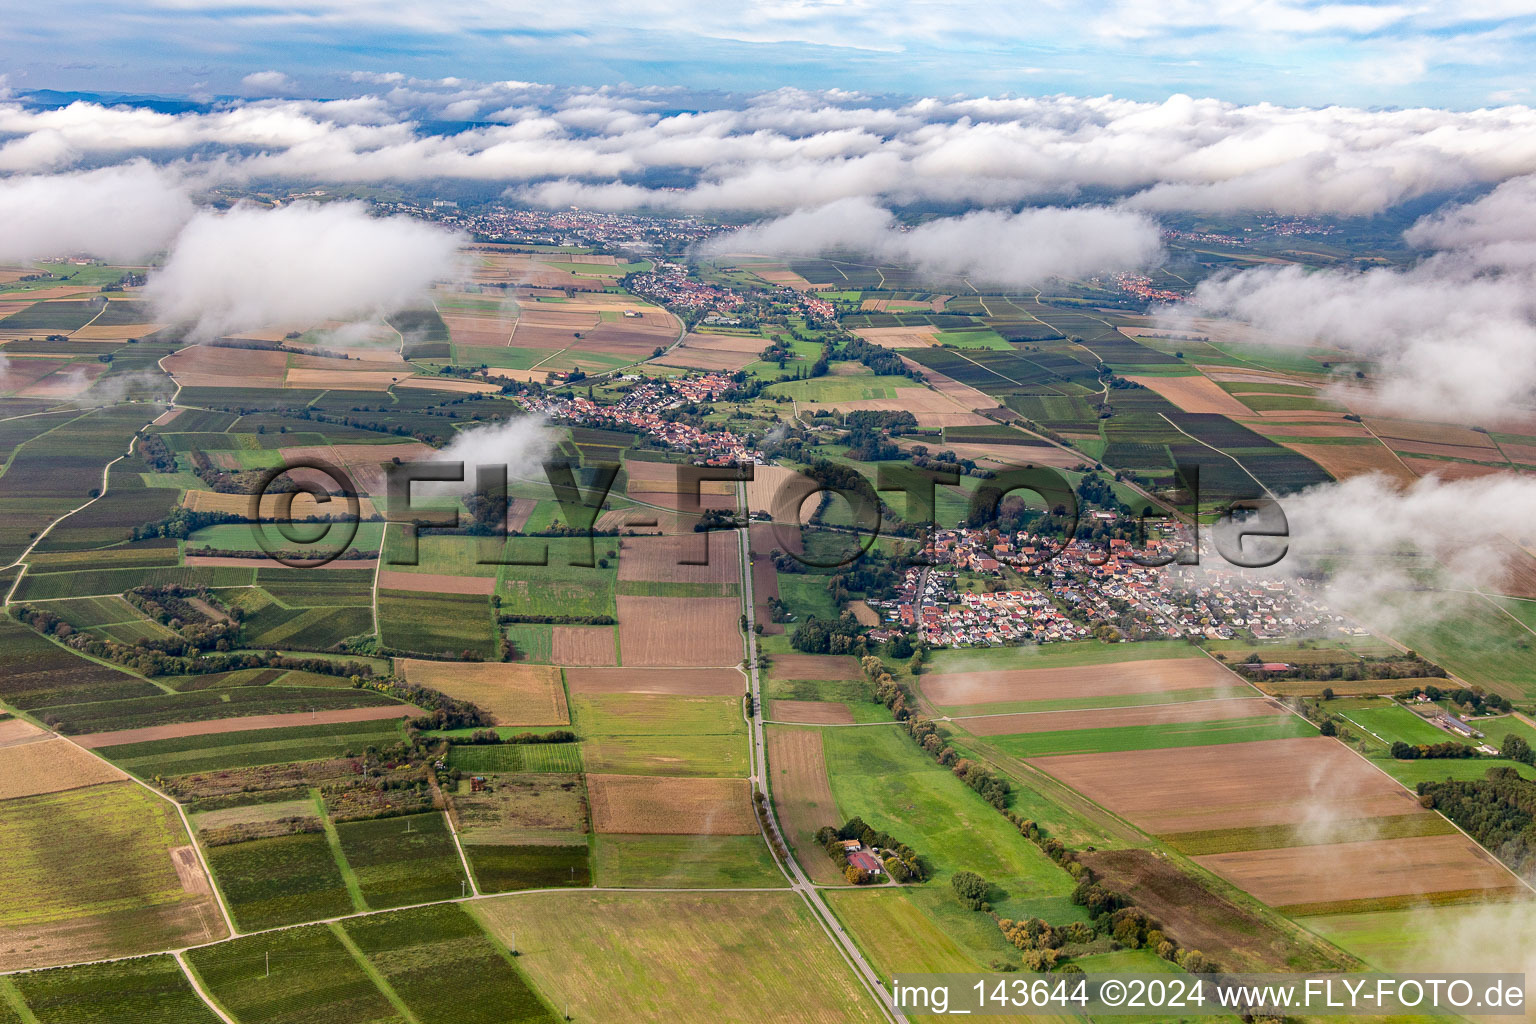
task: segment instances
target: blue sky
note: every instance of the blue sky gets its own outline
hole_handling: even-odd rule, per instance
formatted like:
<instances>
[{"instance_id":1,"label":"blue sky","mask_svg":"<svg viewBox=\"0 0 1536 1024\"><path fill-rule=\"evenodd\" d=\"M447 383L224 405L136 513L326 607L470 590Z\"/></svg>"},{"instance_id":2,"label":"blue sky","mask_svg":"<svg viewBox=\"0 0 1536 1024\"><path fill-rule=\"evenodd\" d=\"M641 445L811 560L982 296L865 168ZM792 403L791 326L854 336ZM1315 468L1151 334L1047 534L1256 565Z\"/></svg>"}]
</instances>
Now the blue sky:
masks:
<instances>
[{"instance_id":1,"label":"blue sky","mask_svg":"<svg viewBox=\"0 0 1536 1024\"><path fill-rule=\"evenodd\" d=\"M1529 70L1536 58L1536 4L1526 0L1487 0L1479 4L1426 2L1310 3L1291 0L1240 0L1219 4L1114 0L1084 4L897 3L869 0L728 4L648 0L620 5L579 0L534 5L476 0L440 5L410 0L227 0L140 0L132 5L63 0L13 9L0 25L0 61L11 89L59 88L133 92L242 94L249 73L280 71L294 94L333 96L359 92L351 71L398 72L421 78L513 79L566 85L631 84L748 91L786 86L913 95L1108 94L1152 101L1179 92L1237 101L1308 105L1479 107L1532 100Z\"/></svg>"}]
</instances>

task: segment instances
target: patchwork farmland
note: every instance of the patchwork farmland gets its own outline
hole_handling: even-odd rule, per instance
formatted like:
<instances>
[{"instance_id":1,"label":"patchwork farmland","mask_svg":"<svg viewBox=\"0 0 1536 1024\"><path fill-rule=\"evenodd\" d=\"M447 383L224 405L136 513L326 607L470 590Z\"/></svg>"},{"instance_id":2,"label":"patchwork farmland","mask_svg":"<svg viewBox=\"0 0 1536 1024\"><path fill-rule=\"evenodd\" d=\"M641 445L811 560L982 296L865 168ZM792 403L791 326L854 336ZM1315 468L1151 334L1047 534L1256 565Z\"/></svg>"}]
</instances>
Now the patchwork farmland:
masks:
<instances>
[{"instance_id":1,"label":"patchwork farmland","mask_svg":"<svg viewBox=\"0 0 1536 1024\"><path fill-rule=\"evenodd\" d=\"M1484 430L1381 413L1375 366L1350 391L1339 352L1244 345L1232 325L1200 322L1201 341L1167 336L1103 280L983 294L967 280L855 258L677 257L671 239L637 253L555 241L609 216L576 209L550 239L470 243L463 270L381 319L241 324L203 341L138 298L27 280L39 265L0 270L0 847L17 851L0 873L0 1021L166 1020L436 1022L631 1018L648 1021L891 1021L887 979L919 970L1030 980L1074 968L1112 973L1401 968L1432 962L1404 930L1461 935L1487 919L1517 938L1535 901L1506 821L1532 785L1531 562L1515 535L1496 541L1515 569L1483 594L1442 588L1425 560L1401 561L1447 614L1371 634L1365 612L1327 607L1319 589L1218 572L1192 590L1133 561L1126 546L1144 530L1163 551L1189 515L1382 470L1401 482L1521 473L1536 465L1536 426L1491 421ZM400 465L443 460L534 415L545 438L496 485L390 491ZM991 487L1017 464L1060 469L1081 509L1074 552L1045 568L1015 563L1060 512L1014 497L983 527ZM297 459L331 464L359 494L356 533L327 532L344 502L312 467L256 498L257 480ZM881 535L851 561L828 556L857 530L847 497L867 484L879 498ZM889 487L889 468L942 474L929 545L919 503ZM730 292L756 312L748 318L680 300ZM1201 465L1199 505L1173 469ZM457 517L458 526L406 523L417 513ZM687 486L685 467L732 475ZM657 215L670 232L715 230Z\"/></svg>"}]
</instances>

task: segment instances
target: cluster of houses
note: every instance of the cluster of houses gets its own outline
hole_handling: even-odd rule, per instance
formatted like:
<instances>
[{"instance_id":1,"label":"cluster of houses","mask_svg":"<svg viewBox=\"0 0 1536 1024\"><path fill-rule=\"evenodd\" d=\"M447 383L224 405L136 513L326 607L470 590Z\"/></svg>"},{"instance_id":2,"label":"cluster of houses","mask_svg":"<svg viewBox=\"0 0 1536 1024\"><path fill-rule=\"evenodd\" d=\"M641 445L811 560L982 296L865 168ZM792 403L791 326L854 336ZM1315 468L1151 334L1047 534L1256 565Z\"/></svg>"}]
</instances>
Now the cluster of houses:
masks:
<instances>
[{"instance_id":1,"label":"cluster of houses","mask_svg":"<svg viewBox=\"0 0 1536 1024\"><path fill-rule=\"evenodd\" d=\"M455 204L438 200L427 206L408 201L378 204L384 207L461 228L477 239L496 242L560 245L649 252L667 244L674 248L686 247L726 230L721 226L686 217L656 217L570 208L558 210L515 209L498 205L469 212L460 211Z\"/></svg>"},{"instance_id":2,"label":"cluster of houses","mask_svg":"<svg viewBox=\"0 0 1536 1024\"><path fill-rule=\"evenodd\" d=\"M1084 638L1091 634L1087 626L1062 613L1042 591L1021 589L988 593L955 593L956 572L937 569L908 568L895 601L869 601L870 607L880 609L892 627L874 631L874 639L886 639L899 633L916 633L932 647L997 646L1026 642L1042 643Z\"/></svg>"},{"instance_id":3,"label":"cluster of houses","mask_svg":"<svg viewBox=\"0 0 1536 1024\"><path fill-rule=\"evenodd\" d=\"M1336 631L1357 635L1364 632L1345 618L1332 612L1301 583L1246 577L1203 559L1200 567L1142 565L1133 555L1149 561L1175 556L1185 543L1177 534L1157 537L1141 550L1118 538L1103 546L1073 542L1053 557L1048 556L1060 545L1052 539L1024 532L1002 536L988 529L937 530L928 549L933 568L909 567L894 601L869 601L885 618L874 639L915 633L934 647L983 646L1079 639L1089 635L1096 624L1112 624L1130 639L1201 637L1229 640L1240 635L1269 638ZM961 592L957 585L962 574L982 578L1002 576L1004 566L1039 583L1034 587L984 593Z\"/></svg>"},{"instance_id":4,"label":"cluster of houses","mask_svg":"<svg viewBox=\"0 0 1536 1024\"><path fill-rule=\"evenodd\" d=\"M1175 302L1186 298L1185 294L1176 290L1155 287L1151 278L1145 275L1131 272L1123 272L1112 275L1112 283L1118 290L1146 302Z\"/></svg>"},{"instance_id":5,"label":"cluster of houses","mask_svg":"<svg viewBox=\"0 0 1536 1024\"><path fill-rule=\"evenodd\" d=\"M690 278L686 265L665 261L656 261L649 272L635 275L629 282L630 290L654 300L670 308L688 311L706 311L712 315L731 314L745 304L742 296L733 289Z\"/></svg>"},{"instance_id":6,"label":"cluster of houses","mask_svg":"<svg viewBox=\"0 0 1536 1024\"><path fill-rule=\"evenodd\" d=\"M639 382L615 404L605 405L583 396L563 398L556 395L520 396L517 400L531 411L540 412L551 418L586 426L624 428L640 432L669 447L690 452L708 465L723 465L750 462L761 464L764 460L760 452L750 447L743 437L728 431L707 431L683 422L668 421L663 414L686 403L712 401L736 386L727 376L711 373L667 380L650 380L636 376L624 379Z\"/></svg>"}]
</instances>

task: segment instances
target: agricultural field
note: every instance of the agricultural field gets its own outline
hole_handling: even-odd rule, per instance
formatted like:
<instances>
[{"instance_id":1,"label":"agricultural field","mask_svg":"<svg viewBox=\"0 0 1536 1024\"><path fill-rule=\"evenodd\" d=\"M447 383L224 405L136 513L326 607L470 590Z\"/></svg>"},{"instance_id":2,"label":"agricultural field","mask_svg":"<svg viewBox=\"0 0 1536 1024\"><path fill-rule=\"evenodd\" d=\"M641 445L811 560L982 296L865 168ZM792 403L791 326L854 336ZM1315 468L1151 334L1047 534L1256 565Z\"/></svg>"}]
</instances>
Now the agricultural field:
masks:
<instances>
[{"instance_id":1,"label":"agricultural field","mask_svg":"<svg viewBox=\"0 0 1536 1024\"><path fill-rule=\"evenodd\" d=\"M369 746L396 742L404 736L399 720L381 720L256 730L252 731L196 735L102 747L101 754L123 769L141 777L184 775L199 772L222 771L359 754Z\"/></svg>"},{"instance_id":2,"label":"agricultural field","mask_svg":"<svg viewBox=\"0 0 1536 1024\"><path fill-rule=\"evenodd\" d=\"M769 1005L787 1020L836 1020L853 1024L882 1020L873 1000L827 941L799 897L769 893L716 894L700 893L575 893L516 896L476 904L474 911L501 941L517 943L519 965L556 1006L566 1006L575 1019L600 1019L613 1005L623 1005L629 1020L659 1024L712 1024L717 1021L754 1019Z\"/></svg>"},{"instance_id":3,"label":"agricultural field","mask_svg":"<svg viewBox=\"0 0 1536 1024\"><path fill-rule=\"evenodd\" d=\"M177 1024L217 1024L219 1018L199 997L173 956L161 955L146 958L48 970L16 976L12 983L38 1024L65 1024L160 1019Z\"/></svg>"},{"instance_id":4,"label":"agricultural field","mask_svg":"<svg viewBox=\"0 0 1536 1024\"><path fill-rule=\"evenodd\" d=\"M154 684L142 678L78 656L9 617L0 617L0 654L8 670L0 676L0 699L15 707L27 709L51 705L144 696L161 692Z\"/></svg>"},{"instance_id":5,"label":"agricultural field","mask_svg":"<svg viewBox=\"0 0 1536 1024\"><path fill-rule=\"evenodd\" d=\"M991 806L946 769L934 762L896 726L820 729L830 783L839 816L859 816L874 828L887 831L920 853L931 870L935 885L945 885L955 872L967 869L993 881L1009 894L994 904L999 914L1017 919L1033 916L1054 917L1071 912L1067 898L1073 887L1073 879L1032 844L1020 839L1016 829ZM824 855L812 845L802 851L802 861ZM841 824L828 818L820 824Z\"/></svg>"},{"instance_id":6,"label":"agricultural field","mask_svg":"<svg viewBox=\"0 0 1536 1024\"><path fill-rule=\"evenodd\" d=\"M571 845L525 844L521 845L465 843L464 849L479 890L484 893L494 893L567 886L584 887L592 884L592 870L587 845Z\"/></svg>"},{"instance_id":7,"label":"agricultural field","mask_svg":"<svg viewBox=\"0 0 1536 1024\"><path fill-rule=\"evenodd\" d=\"M46 732L23 736L21 742L6 742L6 726L12 724L34 729L30 724L16 720L0 720L0 801L82 788L125 779L122 772L65 739L48 739Z\"/></svg>"},{"instance_id":8,"label":"agricultural field","mask_svg":"<svg viewBox=\"0 0 1536 1024\"><path fill-rule=\"evenodd\" d=\"M801 866L819 884L839 884L841 873L815 841L814 834L821 827L842 822L845 818L839 815L828 776L821 730L769 726L766 735L771 788L777 819L787 841L794 851Z\"/></svg>"},{"instance_id":9,"label":"agricultural field","mask_svg":"<svg viewBox=\"0 0 1536 1024\"><path fill-rule=\"evenodd\" d=\"M670 666L693 667L733 665L742 659L742 645L737 623L742 610L739 601L732 598L684 598L619 596L617 600L618 608L620 656L625 666Z\"/></svg>"},{"instance_id":10,"label":"agricultural field","mask_svg":"<svg viewBox=\"0 0 1536 1024\"><path fill-rule=\"evenodd\" d=\"M496 1024L509 1019L537 1024L552 1024L560 1018L527 980L517 961L485 932L475 917L458 905L428 907L352 920L342 926L345 935L376 977L380 988L393 995L418 1024ZM444 999L445 990L452 992L452 999Z\"/></svg>"},{"instance_id":11,"label":"agricultural field","mask_svg":"<svg viewBox=\"0 0 1536 1024\"><path fill-rule=\"evenodd\" d=\"M490 713L497 725L564 725L570 721L559 669L553 668L495 663L467 664L402 659L400 667L408 681L444 692L453 697L473 703Z\"/></svg>"},{"instance_id":12,"label":"agricultural field","mask_svg":"<svg viewBox=\"0 0 1536 1024\"><path fill-rule=\"evenodd\" d=\"M246 841L208 849L207 857L238 927L243 931L267 929L350 913L357 909L327 836L320 831Z\"/></svg>"},{"instance_id":13,"label":"agricultural field","mask_svg":"<svg viewBox=\"0 0 1536 1024\"><path fill-rule=\"evenodd\" d=\"M747 781L743 779L685 778L589 774L587 780L593 827L599 833L663 835L752 835L759 831Z\"/></svg>"},{"instance_id":14,"label":"agricultural field","mask_svg":"<svg viewBox=\"0 0 1536 1024\"><path fill-rule=\"evenodd\" d=\"M1259 328L1200 317L1176 332L1111 274L1013 287L837 253L813 258L701 257L697 241L735 221L646 213L634 248L593 243L592 224L623 235L633 218L591 210L527 211L488 231L477 201L430 214L471 233L458 270L386 317L220 325L221 339L164 323L138 287L160 268L40 263L0 267L0 851L0 1023L465 1024L619 1019L674 1024L885 1020L855 965L885 979L914 970L1031 976L994 917L1085 925L1084 870L1155 919L1171 938L1233 970L1535 968L1529 888L1506 866L1518 827L1485 850L1416 796L1415 785L1507 769L1536 782L1536 767L1500 757L1393 759L1390 746L1454 739L1392 692L1427 683L1505 695L1516 711L1470 718L1487 743L1535 738L1536 561L1518 530L1497 543L1518 561L1507 579L1437 591L1427 560L1400 558L1414 589L1301 625L1266 581L1197 601L1128 567L1123 512L1281 495L1378 471L1407 486L1432 473L1459 482L1536 467L1536 424L1489 416L1486 428L1391 418L1390 366L1331 349L1268 346ZM989 482L1018 464L1058 469L1080 496L1082 537L1122 557L1103 571L1017 572L1009 557L1039 541L961 530L933 546L941 570L912 572L907 499L885 489L886 531L867 560L809 572L787 556L851 548L852 505L835 499L813 517L781 500L812 465L872 483L891 464L961 473L936 495L939 523L976 525ZM1207 252L1170 220L1162 244L1179 262L1146 268L1154 290L1188 294L1223 267L1407 265L1395 215L1381 253L1347 243L1386 223L1320 215L1317 234L1207 211L1197 232L1243 239ZM363 518L344 558L316 570L258 557L252 481L294 459L325 459L355 483ZM456 511L465 527L410 536L384 522L395 465L456 457L534 410L549 429L508 482L504 521L494 495L417 491L423 507ZM926 879L856 888L814 835L856 816L918 852ZM1086 971L1177 974L1155 951L1077 932L1070 960ZM586 495L604 463L620 466L590 535L537 465L567 461ZM311 195L413 208L415 188L331 183ZM735 480L684 485L689 463L751 463L743 535ZM259 179L219 187L216 200L279 207L305 197ZM1040 594L1073 628L1044 627L992 593L1022 587ZM796 891L755 797L765 799L812 891ZM961 871L983 876L990 913L972 912L950 884ZM573 146L601 129L564 107ZM935 736L913 743L910 715L932 719ZM903 696L862 668L876 654ZM1201 466L1197 500L1174 470ZM1039 502L1006 506L1030 530ZM272 519L286 499L268 493L255 510ZM301 495L299 516L338 507ZM624 187L673 189L655 174Z\"/></svg>"},{"instance_id":15,"label":"agricultural field","mask_svg":"<svg viewBox=\"0 0 1536 1024\"><path fill-rule=\"evenodd\" d=\"M293 687L270 685L228 685L150 696L39 708L36 713L63 733L71 735L136 731L184 723L211 723L248 717L261 719L267 724L274 724L268 716L334 714L344 716L356 711L361 716L405 714L402 703L373 691L331 685L322 687L303 686ZM190 728L187 732L217 730Z\"/></svg>"},{"instance_id":16,"label":"agricultural field","mask_svg":"<svg viewBox=\"0 0 1536 1024\"><path fill-rule=\"evenodd\" d=\"M369 909L382 909L448 899L460 895L464 873L452 837L442 813L434 812L337 823L335 827L341 853Z\"/></svg>"},{"instance_id":17,"label":"agricultural field","mask_svg":"<svg viewBox=\"0 0 1536 1024\"><path fill-rule=\"evenodd\" d=\"M921 678L922 692L936 704L956 714L1049 710L1045 702L1103 697L1127 698L1126 704L1139 697L1155 694L1166 700L1168 694L1192 690L1237 695L1253 692L1243 681L1218 663L1205 658L1167 658L1163 659L1053 668L1018 668L947 672L936 668Z\"/></svg>"},{"instance_id":18,"label":"agricultural field","mask_svg":"<svg viewBox=\"0 0 1536 1024\"><path fill-rule=\"evenodd\" d=\"M606 887L659 888L777 888L789 884L760 835L661 835L605 834L594 837L595 884Z\"/></svg>"},{"instance_id":19,"label":"agricultural field","mask_svg":"<svg viewBox=\"0 0 1536 1024\"><path fill-rule=\"evenodd\" d=\"M376 983L361 958L350 949L341 932L322 924L241 938L187 952L187 960L215 1001L241 1022L274 1021L283 1024L320 1024L342 1020L368 1024L404 1024L405 1018Z\"/></svg>"},{"instance_id":20,"label":"agricultural field","mask_svg":"<svg viewBox=\"0 0 1536 1024\"><path fill-rule=\"evenodd\" d=\"M645 774L743 777L748 774L746 729L740 698L717 696L681 696L640 693L583 694L573 698L574 722L582 741L582 755L588 770L612 774L641 775Z\"/></svg>"},{"instance_id":21,"label":"agricultural field","mask_svg":"<svg viewBox=\"0 0 1536 1024\"><path fill-rule=\"evenodd\" d=\"M472 594L430 593L380 589L378 596L378 607L380 634L386 646L402 652L459 657L463 651L470 651L484 658L494 657L494 623L488 598Z\"/></svg>"},{"instance_id":22,"label":"agricultural field","mask_svg":"<svg viewBox=\"0 0 1536 1024\"><path fill-rule=\"evenodd\" d=\"M590 830L586 793L579 774L487 772L485 789L476 790L462 782L451 798L451 812L463 842L470 845L582 844Z\"/></svg>"},{"instance_id":23,"label":"agricultural field","mask_svg":"<svg viewBox=\"0 0 1536 1024\"><path fill-rule=\"evenodd\" d=\"M535 772L579 773L583 766L579 744L572 742L556 743L480 745L453 744L449 749L448 765L467 773L512 773Z\"/></svg>"},{"instance_id":24,"label":"agricultural field","mask_svg":"<svg viewBox=\"0 0 1536 1024\"><path fill-rule=\"evenodd\" d=\"M0 919L0 960L16 969L131 955L220 939L228 933L204 872L173 804L127 781L0 801L0 846L10 852L0 869L0 884L8 895ZM100 870L103 863L113 864L111 873Z\"/></svg>"}]
</instances>

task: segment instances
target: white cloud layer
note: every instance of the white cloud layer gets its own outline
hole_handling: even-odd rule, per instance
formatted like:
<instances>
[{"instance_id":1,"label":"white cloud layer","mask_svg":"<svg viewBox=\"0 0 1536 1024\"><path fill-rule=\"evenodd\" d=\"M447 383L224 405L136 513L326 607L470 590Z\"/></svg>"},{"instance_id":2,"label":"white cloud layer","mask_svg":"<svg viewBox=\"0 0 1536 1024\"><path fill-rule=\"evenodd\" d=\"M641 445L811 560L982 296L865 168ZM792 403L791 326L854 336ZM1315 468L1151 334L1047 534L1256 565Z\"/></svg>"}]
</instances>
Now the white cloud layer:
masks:
<instances>
[{"instance_id":1,"label":"white cloud layer","mask_svg":"<svg viewBox=\"0 0 1536 1024\"><path fill-rule=\"evenodd\" d=\"M74 253L86 253L118 261L140 261L163 248L193 213L192 202L172 176L140 160L125 165L86 172L56 175L32 175L0 179L0 259L26 259Z\"/></svg>"},{"instance_id":2,"label":"white cloud layer","mask_svg":"<svg viewBox=\"0 0 1536 1024\"><path fill-rule=\"evenodd\" d=\"M194 324L193 337L207 338L232 330L288 323L369 319L400 309L419 298L434 280L452 275L462 237L415 220L371 218L362 204L299 205L271 211L252 208L198 213L180 234L163 268L152 275L144 291L164 320Z\"/></svg>"},{"instance_id":3,"label":"white cloud layer","mask_svg":"<svg viewBox=\"0 0 1536 1024\"><path fill-rule=\"evenodd\" d=\"M978 97L879 102L854 93L785 90L721 99L702 107L666 90L560 89L528 82L419 81L385 71L353 76L364 95L327 101L276 98L214 104L209 110L172 113L78 102L56 109L32 109L19 102L0 102L0 171L43 171L144 156L233 181L258 176L337 181L418 180L441 177L504 183L526 198L555 204L783 213L856 197L887 205L935 201L990 206L1072 199L1089 189L1123 195L1137 209L1370 214L1424 194L1497 183L1536 172L1536 111L1520 105L1475 110L1308 108L1240 104L1176 95L1158 104L1102 97ZM475 118L463 132L435 134L418 127L425 119ZM269 94L289 87L281 73L255 72L247 88ZM686 182L682 188L648 185L648 174Z\"/></svg>"},{"instance_id":4,"label":"white cloud layer","mask_svg":"<svg viewBox=\"0 0 1536 1024\"><path fill-rule=\"evenodd\" d=\"M1204 282L1192 294L1189 306L1206 313L1238 317L1257 326L1278 343L1303 346L1323 343L1377 363L1381 375L1373 400L1408 417L1486 426L1536 407L1536 176L1509 181L1482 199L1425 217L1405 234L1410 244L1441 249L1407 268L1308 272L1300 267L1260 268Z\"/></svg>"},{"instance_id":5,"label":"white cloud layer","mask_svg":"<svg viewBox=\"0 0 1536 1024\"><path fill-rule=\"evenodd\" d=\"M905 230L890 212L863 199L845 199L812 209L803 210L714 239L707 247L709 251L782 255L813 255L846 250L918 268L929 273L964 277L979 285L1023 286L1053 277L1078 277L1105 271L1138 268L1153 259L1160 249L1158 226L1135 212L1102 208L1040 208L1011 213L985 210L926 222Z\"/></svg>"}]
</instances>

